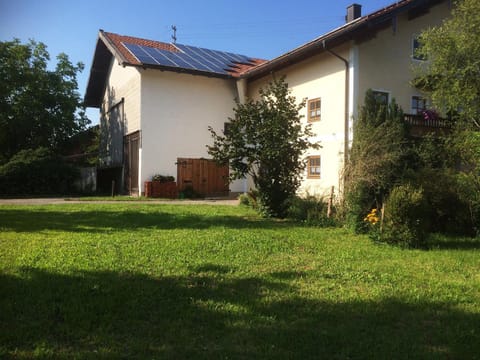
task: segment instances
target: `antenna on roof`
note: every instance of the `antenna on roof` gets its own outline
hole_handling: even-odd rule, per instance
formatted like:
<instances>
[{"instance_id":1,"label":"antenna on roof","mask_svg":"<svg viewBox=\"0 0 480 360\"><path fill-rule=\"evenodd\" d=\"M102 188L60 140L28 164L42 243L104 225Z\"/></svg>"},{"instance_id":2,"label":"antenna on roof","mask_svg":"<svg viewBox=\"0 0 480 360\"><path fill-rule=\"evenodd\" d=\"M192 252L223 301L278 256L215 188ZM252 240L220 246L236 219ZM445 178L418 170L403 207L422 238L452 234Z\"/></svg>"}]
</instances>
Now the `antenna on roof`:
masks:
<instances>
[{"instance_id":1,"label":"antenna on roof","mask_svg":"<svg viewBox=\"0 0 480 360\"><path fill-rule=\"evenodd\" d=\"M173 31L173 35L171 37L174 44L175 44L177 39L176 35L177 27L174 25L172 25L171 28Z\"/></svg>"}]
</instances>

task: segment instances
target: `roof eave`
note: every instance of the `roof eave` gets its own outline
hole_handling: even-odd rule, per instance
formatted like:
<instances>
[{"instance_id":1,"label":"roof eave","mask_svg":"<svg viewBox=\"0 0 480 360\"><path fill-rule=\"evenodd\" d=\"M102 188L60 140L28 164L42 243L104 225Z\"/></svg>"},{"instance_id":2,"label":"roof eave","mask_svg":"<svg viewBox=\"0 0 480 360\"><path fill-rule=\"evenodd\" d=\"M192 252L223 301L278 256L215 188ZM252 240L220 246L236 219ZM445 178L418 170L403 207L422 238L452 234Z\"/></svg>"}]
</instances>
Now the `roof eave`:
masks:
<instances>
[{"instance_id":1,"label":"roof eave","mask_svg":"<svg viewBox=\"0 0 480 360\"><path fill-rule=\"evenodd\" d=\"M370 31L374 31L390 21L399 14L417 8L428 8L447 0L403 0L380 10L372 14L364 16L346 24L301 46L270 61L255 67L242 73L240 77L248 79L254 79L258 78L296 63L313 54L319 54L327 48L332 48L355 38L358 33L363 29Z\"/></svg>"},{"instance_id":2,"label":"roof eave","mask_svg":"<svg viewBox=\"0 0 480 360\"><path fill-rule=\"evenodd\" d=\"M170 72L186 74L194 75L203 76L214 78L230 79L234 79L235 76L228 74L223 74L205 71L175 67L171 67L162 65L136 64L125 64L125 66L130 66L141 69L151 69Z\"/></svg>"},{"instance_id":3,"label":"roof eave","mask_svg":"<svg viewBox=\"0 0 480 360\"><path fill-rule=\"evenodd\" d=\"M111 62L113 58L118 61L119 65L124 66L132 65L125 58L116 48L104 33L103 30L100 30L96 45L91 68L84 99L84 105L87 107L100 108L102 103Z\"/></svg>"}]
</instances>

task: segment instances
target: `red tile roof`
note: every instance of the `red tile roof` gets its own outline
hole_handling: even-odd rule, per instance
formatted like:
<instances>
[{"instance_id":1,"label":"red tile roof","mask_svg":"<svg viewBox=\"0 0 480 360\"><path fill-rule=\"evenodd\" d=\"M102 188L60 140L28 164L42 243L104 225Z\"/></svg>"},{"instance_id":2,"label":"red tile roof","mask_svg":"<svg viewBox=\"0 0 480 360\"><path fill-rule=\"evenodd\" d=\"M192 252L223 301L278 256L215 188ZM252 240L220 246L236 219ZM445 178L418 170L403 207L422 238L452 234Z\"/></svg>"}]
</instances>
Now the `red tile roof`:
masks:
<instances>
[{"instance_id":1,"label":"red tile roof","mask_svg":"<svg viewBox=\"0 0 480 360\"><path fill-rule=\"evenodd\" d=\"M176 52L180 51L172 44L151 40L116 34L102 31L101 33L103 34L106 40L112 43L121 55L129 64L134 65L142 65L142 63L134 56L131 53L124 45L124 43L151 47L169 51Z\"/></svg>"},{"instance_id":2,"label":"red tile roof","mask_svg":"<svg viewBox=\"0 0 480 360\"><path fill-rule=\"evenodd\" d=\"M116 55L120 57L124 65L143 66L145 65L130 52L124 44L130 44L150 47L173 52L182 52L173 44L128 36L102 31L100 37L110 46L110 50ZM266 60L252 58L249 63L233 63L227 70L228 74L234 78L239 77L246 71L262 63L266 62Z\"/></svg>"}]
</instances>

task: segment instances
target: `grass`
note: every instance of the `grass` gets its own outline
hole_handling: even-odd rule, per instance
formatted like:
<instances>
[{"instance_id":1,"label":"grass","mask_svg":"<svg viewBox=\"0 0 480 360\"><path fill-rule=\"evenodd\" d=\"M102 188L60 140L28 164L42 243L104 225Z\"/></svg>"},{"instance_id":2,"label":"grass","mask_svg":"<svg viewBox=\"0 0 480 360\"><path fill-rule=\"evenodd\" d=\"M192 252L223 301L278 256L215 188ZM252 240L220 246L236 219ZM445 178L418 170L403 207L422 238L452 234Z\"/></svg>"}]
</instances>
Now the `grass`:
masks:
<instances>
[{"instance_id":1,"label":"grass","mask_svg":"<svg viewBox=\"0 0 480 360\"><path fill-rule=\"evenodd\" d=\"M0 357L9 358L101 359L120 358L149 359L357 359L391 358L406 359L474 359L480 357L480 242L469 239L433 238L430 250L407 250L374 244L365 237L354 236L342 229L320 229L287 222L264 220L244 207L140 204L134 202L126 204L65 204L39 207L0 206Z\"/></svg>"}]
</instances>

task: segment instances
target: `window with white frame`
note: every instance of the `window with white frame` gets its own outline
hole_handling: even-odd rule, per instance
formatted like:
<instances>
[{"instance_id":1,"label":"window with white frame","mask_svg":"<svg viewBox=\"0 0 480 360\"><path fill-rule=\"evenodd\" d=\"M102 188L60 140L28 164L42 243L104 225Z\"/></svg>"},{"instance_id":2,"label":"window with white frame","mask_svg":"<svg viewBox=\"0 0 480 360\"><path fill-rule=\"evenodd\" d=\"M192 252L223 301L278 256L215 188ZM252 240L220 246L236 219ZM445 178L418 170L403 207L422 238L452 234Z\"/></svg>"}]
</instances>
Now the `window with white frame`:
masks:
<instances>
[{"instance_id":1,"label":"window with white frame","mask_svg":"<svg viewBox=\"0 0 480 360\"><path fill-rule=\"evenodd\" d=\"M373 94L377 104L384 105L388 105L389 101L389 93L384 91L381 91L373 90Z\"/></svg>"},{"instance_id":2,"label":"window with white frame","mask_svg":"<svg viewBox=\"0 0 480 360\"><path fill-rule=\"evenodd\" d=\"M307 168L307 178L312 179L320 179L321 171L321 159L319 155L315 155L317 156L310 156L308 157Z\"/></svg>"}]
</instances>

